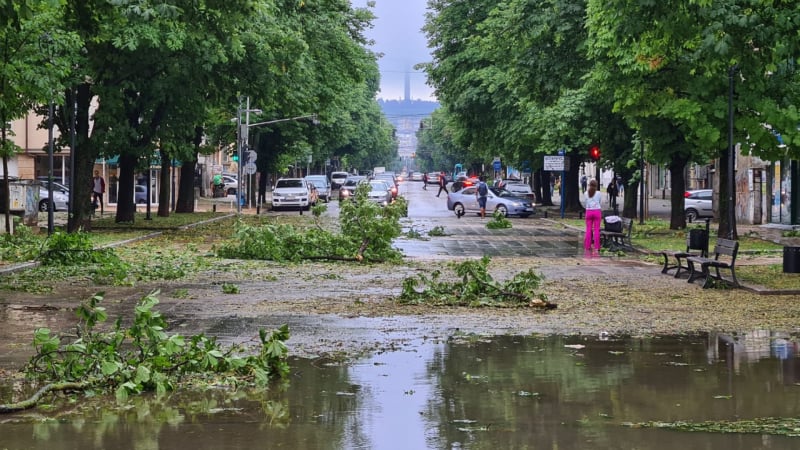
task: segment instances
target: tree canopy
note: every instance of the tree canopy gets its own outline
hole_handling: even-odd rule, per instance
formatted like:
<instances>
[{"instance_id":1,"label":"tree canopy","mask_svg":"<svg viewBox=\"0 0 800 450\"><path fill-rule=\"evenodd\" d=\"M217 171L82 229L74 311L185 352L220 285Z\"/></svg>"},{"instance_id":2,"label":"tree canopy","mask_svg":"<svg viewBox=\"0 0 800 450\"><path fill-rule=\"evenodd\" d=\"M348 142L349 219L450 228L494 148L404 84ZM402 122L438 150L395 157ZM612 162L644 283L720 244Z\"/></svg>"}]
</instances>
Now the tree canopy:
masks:
<instances>
[{"instance_id":1,"label":"tree canopy","mask_svg":"<svg viewBox=\"0 0 800 450\"><path fill-rule=\"evenodd\" d=\"M379 82L377 59L363 33L375 18L368 8L353 8L347 0L294 1L288 0L124 0L114 1L94 0L30 1L0 3L4 19L0 32L10 37L30 28L46 29L57 38L59 64L41 65L41 57L34 51L5 54L0 112L7 121L47 101L46 93L55 91L58 105L78 103L77 144L72 155L75 160L75 198L88 198L88 187L96 157L119 157L119 198L116 221L125 222L134 220L134 175L158 159L163 167L178 162L193 169L199 154L235 146L236 126L230 121L246 96L254 107L263 111L260 121L317 113L319 126L304 121L254 128L249 137L253 148L265 153L258 160L275 163L310 152L318 161L338 155L370 155L373 160L392 161L397 147L375 100ZM190 199L176 210L183 212L192 209L194 170L181 170L190 183L182 183L177 196ZM58 107L61 146L68 146L71 108ZM91 211L88 202L78 204L69 229L85 225ZM158 214L169 214L170 183L163 180ZM21 97L5 87L10 84L27 92ZM269 164L261 170L278 170ZM19 67L29 67L21 76Z\"/></svg>"}]
</instances>

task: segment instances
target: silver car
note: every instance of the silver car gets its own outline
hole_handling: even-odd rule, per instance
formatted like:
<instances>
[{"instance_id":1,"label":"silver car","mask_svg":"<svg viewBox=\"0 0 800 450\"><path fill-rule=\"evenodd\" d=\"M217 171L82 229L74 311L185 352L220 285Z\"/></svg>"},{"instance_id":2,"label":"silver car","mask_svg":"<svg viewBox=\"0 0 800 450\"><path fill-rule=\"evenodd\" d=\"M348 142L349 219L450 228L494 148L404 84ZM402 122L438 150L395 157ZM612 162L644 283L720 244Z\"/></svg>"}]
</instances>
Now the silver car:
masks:
<instances>
[{"instance_id":1,"label":"silver car","mask_svg":"<svg viewBox=\"0 0 800 450\"><path fill-rule=\"evenodd\" d=\"M710 189L703 189L699 190L690 190L685 192L685 213L686 219L690 222L702 217L713 217L713 191Z\"/></svg>"},{"instance_id":2,"label":"silver car","mask_svg":"<svg viewBox=\"0 0 800 450\"><path fill-rule=\"evenodd\" d=\"M330 202L331 198L331 184L328 179L327 175L308 175L304 178L313 184L316 188L318 193L318 197L326 203Z\"/></svg>"},{"instance_id":3,"label":"silver car","mask_svg":"<svg viewBox=\"0 0 800 450\"><path fill-rule=\"evenodd\" d=\"M386 180L372 180L369 182L370 186L370 190L368 194L368 200L376 203L382 206L387 206L392 202L393 198L391 187Z\"/></svg>"},{"instance_id":4,"label":"silver car","mask_svg":"<svg viewBox=\"0 0 800 450\"><path fill-rule=\"evenodd\" d=\"M535 213L534 206L531 201L525 198L519 197L508 191L500 188L490 187L488 191L486 207L487 213L492 214L496 211L504 216L515 215L522 217L527 217ZM454 211L457 216L462 216L468 212L480 213L480 210L476 194L477 186L469 186L459 191L449 193L447 199L447 204L448 210Z\"/></svg>"}]
</instances>

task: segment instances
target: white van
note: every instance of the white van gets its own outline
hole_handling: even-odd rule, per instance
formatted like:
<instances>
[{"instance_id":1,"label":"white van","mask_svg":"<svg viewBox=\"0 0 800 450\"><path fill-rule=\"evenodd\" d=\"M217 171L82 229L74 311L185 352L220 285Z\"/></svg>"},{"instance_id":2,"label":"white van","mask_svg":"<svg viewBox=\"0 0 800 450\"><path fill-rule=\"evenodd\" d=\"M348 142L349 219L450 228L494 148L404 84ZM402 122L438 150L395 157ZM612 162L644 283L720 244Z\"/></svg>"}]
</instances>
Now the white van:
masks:
<instances>
[{"instance_id":1,"label":"white van","mask_svg":"<svg viewBox=\"0 0 800 450\"><path fill-rule=\"evenodd\" d=\"M338 172L332 172L330 177L331 181L331 188L336 189L340 187L345 181L350 174L347 172L336 171Z\"/></svg>"}]
</instances>

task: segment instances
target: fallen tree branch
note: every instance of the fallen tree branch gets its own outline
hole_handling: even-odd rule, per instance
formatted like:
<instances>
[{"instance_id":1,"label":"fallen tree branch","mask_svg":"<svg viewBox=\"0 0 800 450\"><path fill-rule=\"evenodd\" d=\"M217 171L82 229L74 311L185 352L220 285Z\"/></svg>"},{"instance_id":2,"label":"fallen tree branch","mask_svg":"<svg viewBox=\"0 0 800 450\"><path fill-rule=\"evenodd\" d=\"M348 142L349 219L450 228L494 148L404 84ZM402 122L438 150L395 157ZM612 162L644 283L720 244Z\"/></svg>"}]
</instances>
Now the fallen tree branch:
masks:
<instances>
[{"instance_id":1,"label":"fallen tree branch","mask_svg":"<svg viewBox=\"0 0 800 450\"><path fill-rule=\"evenodd\" d=\"M81 390L85 389L93 384L91 381L85 381L81 382L69 382L51 383L44 386L28 399L16 403L4 404L0 404L0 413L11 413L33 408L45 394L52 392L72 390Z\"/></svg>"}]
</instances>

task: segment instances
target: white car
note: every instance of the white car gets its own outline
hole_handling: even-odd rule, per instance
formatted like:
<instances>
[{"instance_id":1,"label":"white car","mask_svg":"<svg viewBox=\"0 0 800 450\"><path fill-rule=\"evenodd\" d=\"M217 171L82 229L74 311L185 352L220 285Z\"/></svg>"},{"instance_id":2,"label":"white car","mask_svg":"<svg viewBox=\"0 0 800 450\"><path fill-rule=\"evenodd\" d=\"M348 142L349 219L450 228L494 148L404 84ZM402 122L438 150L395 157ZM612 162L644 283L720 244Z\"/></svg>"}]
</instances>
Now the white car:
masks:
<instances>
[{"instance_id":1,"label":"white car","mask_svg":"<svg viewBox=\"0 0 800 450\"><path fill-rule=\"evenodd\" d=\"M340 188L344 183L350 175L346 172L336 171L338 172L332 172L330 177L331 183L333 189Z\"/></svg>"},{"instance_id":2,"label":"white car","mask_svg":"<svg viewBox=\"0 0 800 450\"><path fill-rule=\"evenodd\" d=\"M282 178L277 181L272 193L272 209L277 210L281 208L291 208L308 210L312 206L316 204L318 199L317 191L313 184L302 178Z\"/></svg>"},{"instance_id":3,"label":"white car","mask_svg":"<svg viewBox=\"0 0 800 450\"><path fill-rule=\"evenodd\" d=\"M526 198L532 202L536 201L535 200L535 196L530 186L522 182L506 182L504 188L515 195Z\"/></svg>"}]
</instances>

